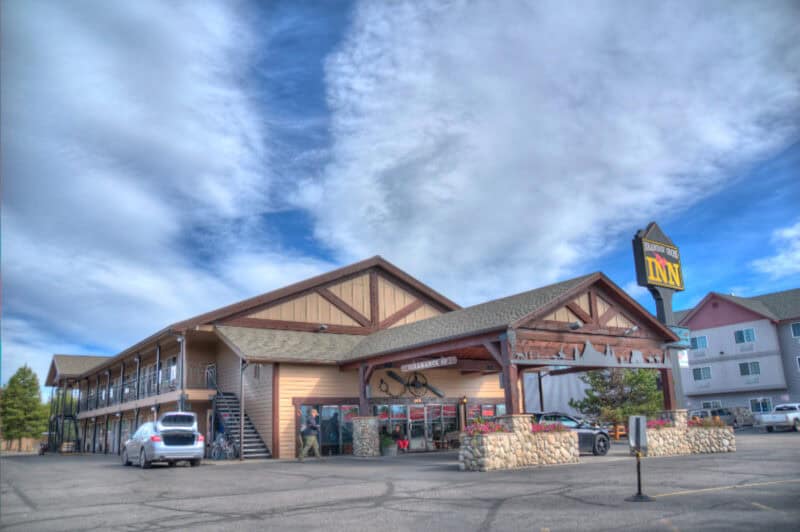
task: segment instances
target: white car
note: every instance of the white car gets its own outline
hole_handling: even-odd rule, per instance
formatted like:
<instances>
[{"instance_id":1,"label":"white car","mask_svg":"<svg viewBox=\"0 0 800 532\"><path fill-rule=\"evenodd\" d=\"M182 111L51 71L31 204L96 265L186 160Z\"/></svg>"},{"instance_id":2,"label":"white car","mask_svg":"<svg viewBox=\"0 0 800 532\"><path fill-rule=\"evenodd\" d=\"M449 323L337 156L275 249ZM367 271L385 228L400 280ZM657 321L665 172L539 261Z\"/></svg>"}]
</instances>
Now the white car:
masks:
<instances>
[{"instance_id":1,"label":"white car","mask_svg":"<svg viewBox=\"0 0 800 532\"><path fill-rule=\"evenodd\" d=\"M165 462L172 466L179 461L187 461L193 466L199 465L204 455L205 449L204 436L198 432L196 414L189 412L170 412L164 414L156 423L150 422L144 423L125 444L122 453L122 463L127 466L135 463L142 468L149 468L153 462Z\"/></svg>"},{"instance_id":2,"label":"white car","mask_svg":"<svg viewBox=\"0 0 800 532\"><path fill-rule=\"evenodd\" d=\"M765 427L767 432L773 432L774 428L793 429L797 432L800 432L800 403L785 403L776 405L772 413L768 414L755 415L755 427Z\"/></svg>"}]
</instances>

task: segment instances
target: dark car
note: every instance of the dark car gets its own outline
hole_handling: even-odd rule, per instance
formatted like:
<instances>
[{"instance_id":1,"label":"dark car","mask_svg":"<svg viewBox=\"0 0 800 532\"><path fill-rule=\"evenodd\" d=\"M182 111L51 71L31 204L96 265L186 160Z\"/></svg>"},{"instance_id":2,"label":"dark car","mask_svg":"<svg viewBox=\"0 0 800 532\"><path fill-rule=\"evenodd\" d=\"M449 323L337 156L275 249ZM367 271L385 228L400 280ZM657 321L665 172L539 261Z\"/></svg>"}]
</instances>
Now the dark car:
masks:
<instances>
[{"instance_id":1,"label":"dark car","mask_svg":"<svg viewBox=\"0 0 800 532\"><path fill-rule=\"evenodd\" d=\"M579 446L579 451L583 453L590 453L600 456L606 455L610 446L610 438L607 430L588 422L561 412L532 413L534 422L543 424L552 423L561 423L578 434Z\"/></svg>"}]
</instances>

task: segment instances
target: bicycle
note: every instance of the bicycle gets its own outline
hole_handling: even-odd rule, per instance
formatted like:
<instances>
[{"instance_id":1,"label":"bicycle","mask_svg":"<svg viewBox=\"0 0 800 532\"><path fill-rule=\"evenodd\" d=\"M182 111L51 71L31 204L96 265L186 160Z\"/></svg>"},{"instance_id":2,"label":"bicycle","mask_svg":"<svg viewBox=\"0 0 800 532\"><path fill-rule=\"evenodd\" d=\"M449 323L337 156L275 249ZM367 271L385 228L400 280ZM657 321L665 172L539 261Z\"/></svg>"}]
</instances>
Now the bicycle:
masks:
<instances>
[{"instance_id":1,"label":"bicycle","mask_svg":"<svg viewBox=\"0 0 800 532\"><path fill-rule=\"evenodd\" d=\"M212 445L211 452L211 460L230 460L235 458L238 454L236 446L227 434L219 434Z\"/></svg>"}]
</instances>

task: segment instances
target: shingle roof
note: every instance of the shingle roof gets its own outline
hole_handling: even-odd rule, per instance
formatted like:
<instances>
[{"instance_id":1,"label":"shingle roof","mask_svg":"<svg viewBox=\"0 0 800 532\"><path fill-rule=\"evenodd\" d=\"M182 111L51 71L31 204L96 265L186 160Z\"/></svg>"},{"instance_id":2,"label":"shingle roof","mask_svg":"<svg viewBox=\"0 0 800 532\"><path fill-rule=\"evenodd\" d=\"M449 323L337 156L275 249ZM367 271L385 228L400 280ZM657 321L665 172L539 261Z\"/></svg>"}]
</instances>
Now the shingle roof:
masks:
<instances>
[{"instance_id":1,"label":"shingle roof","mask_svg":"<svg viewBox=\"0 0 800 532\"><path fill-rule=\"evenodd\" d=\"M445 341L508 327L512 323L543 307L576 287L591 277L599 275L594 273L518 294L457 310L406 325L380 330L366 337L348 354L347 359L351 360Z\"/></svg>"},{"instance_id":2,"label":"shingle roof","mask_svg":"<svg viewBox=\"0 0 800 532\"><path fill-rule=\"evenodd\" d=\"M730 295L721 294L717 293L716 295L722 298L742 306L754 312L774 320L779 320L778 316L769 309L763 302L756 298L747 298Z\"/></svg>"},{"instance_id":3,"label":"shingle roof","mask_svg":"<svg viewBox=\"0 0 800 532\"><path fill-rule=\"evenodd\" d=\"M90 371L105 362L110 360L110 356L54 354L51 363L45 382L46 386L55 385L56 377L63 378L73 378L78 377L84 373Z\"/></svg>"},{"instance_id":4,"label":"shingle roof","mask_svg":"<svg viewBox=\"0 0 800 532\"><path fill-rule=\"evenodd\" d=\"M282 330L249 328L229 326L217 326L216 330L227 344L236 350L244 358L250 361L265 361L334 364L345 357L359 341L363 340L365 336L355 335L319 333Z\"/></svg>"},{"instance_id":5,"label":"shingle roof","mask_svg":"<svg viewBox=\"0 0 800 532\"><path fill-rule=\"evenodd\" d=\"M800 288L771 293L752 297L751 300L756 300L770 309L779 320L786 320L800 317Z\"/></svg>"},{"instance_id":6,"label":"shingle roof","mask_svg":"<svg viewBox=\"0 0 800 532\"><path fill-rule=\"evenodd\" d=\"M673 312L674 318L674 323L678 324L682 321L685 316L689 314L692 310L693 309L686 309L684 310L675 311Z\"/></svg>"}]
</instances>

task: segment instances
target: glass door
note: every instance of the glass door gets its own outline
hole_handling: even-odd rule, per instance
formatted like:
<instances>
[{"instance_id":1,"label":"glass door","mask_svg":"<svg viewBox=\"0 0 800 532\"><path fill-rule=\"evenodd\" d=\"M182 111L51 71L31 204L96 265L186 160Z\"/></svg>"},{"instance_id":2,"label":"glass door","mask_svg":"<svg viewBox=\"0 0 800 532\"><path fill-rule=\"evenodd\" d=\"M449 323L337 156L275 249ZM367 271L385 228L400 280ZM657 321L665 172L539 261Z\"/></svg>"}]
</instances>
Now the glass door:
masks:
<instances>
[{"instance_id":1,"label":"glass door","mask_svg":"<svg viewBox=\"0 0 800 532\"><path fill-rule=\"evenodd\" d=\"M442 405L430 404L426 406L426 436L429 449L436 449L441 448L441 442L443 441L442 418Z\"/></svg>"},{"instance_id":2,"label":"glass door","mask_svg":"<svg viewBox=\"0 0 800 532\"><path fill-rule=\"evenodd\" d=\"M341 450L341 454L352 454L353 450L352 446L353 442L353 418L359 415L359 405L343 405L341 408L341 439L342 445Z\"/></svg>"},{"instance_id":3,"label":"glass door","mask_svg":"<svg viewBox=\"0 0 800 532\"><path fill-rule=\"evenodd\" d=\"M323 456L337 455L340 454L341 443L340 424L340 414L338 405L323 405L319 411L320 415L320 442L321 452Z\"/></svg>"},{"instance_id":4,"label":"glass door","mask_svg":"<svg viewBox=\"0 0 800 532\"><path fill-rule=\"evenodd\" d=\"M425 405L409 405L409 450L427 450L427 443L425 421Z\"/></svg>"}]
</instances>

